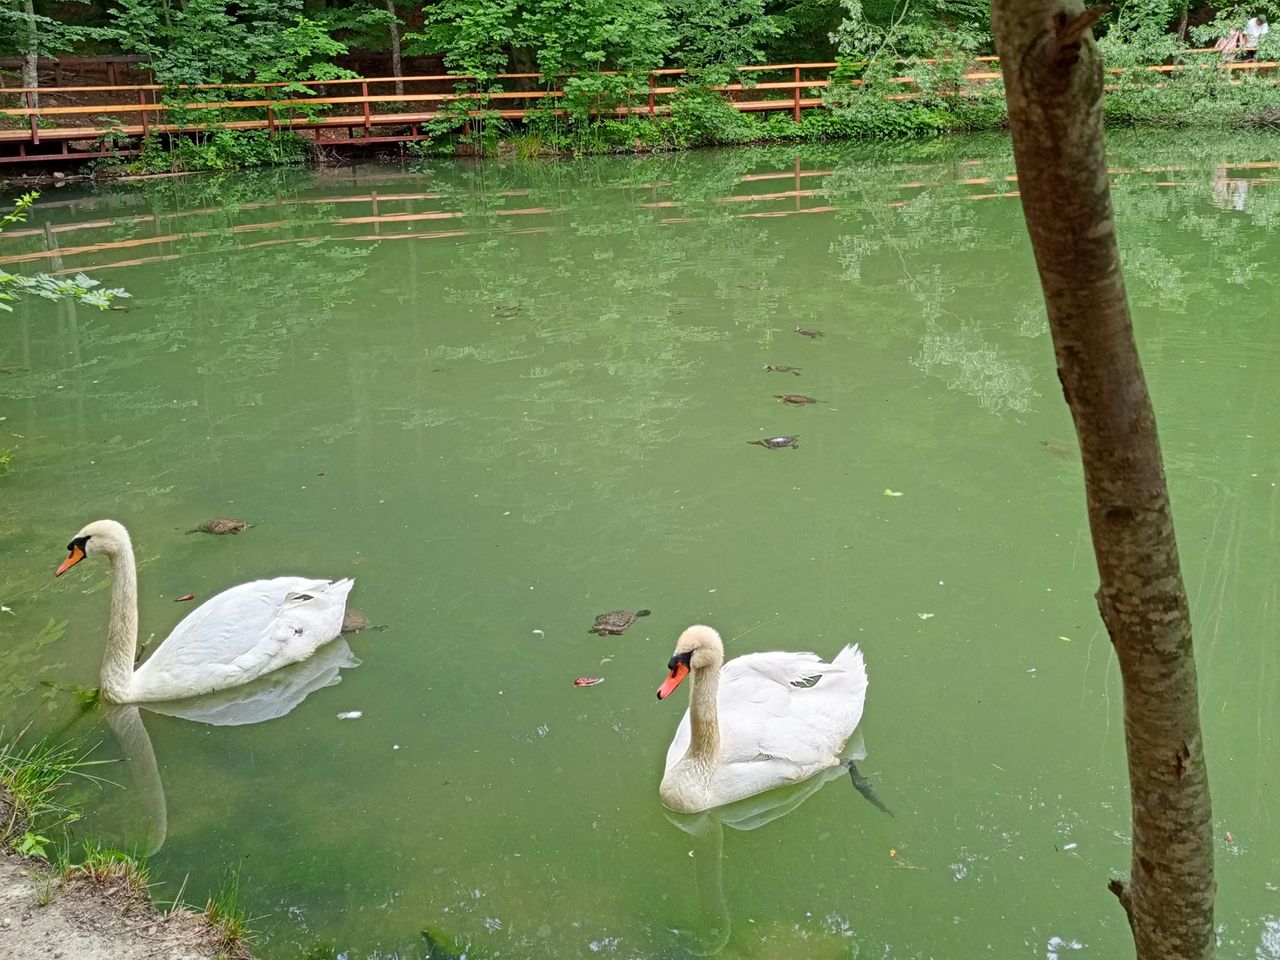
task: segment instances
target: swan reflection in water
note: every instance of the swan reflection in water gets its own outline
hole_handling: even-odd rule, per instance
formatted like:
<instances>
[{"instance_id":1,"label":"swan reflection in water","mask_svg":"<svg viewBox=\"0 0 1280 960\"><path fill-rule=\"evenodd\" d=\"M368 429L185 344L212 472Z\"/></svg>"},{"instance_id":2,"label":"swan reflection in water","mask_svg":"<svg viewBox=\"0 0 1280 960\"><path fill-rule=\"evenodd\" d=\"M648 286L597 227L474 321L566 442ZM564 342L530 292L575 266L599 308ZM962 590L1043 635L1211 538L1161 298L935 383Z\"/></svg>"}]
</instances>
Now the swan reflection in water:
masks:
<instances>
[{"instance_id":1,"label":"swan reflection in water","mask_svg":"<svg viewBox=\"0 0 1280 960\"><path fill-rule=\"evenodd\" d=\"M882 803L854 764L867 756L863 734L858 730L853 733L842 752L843 762L797 784L778 788L696 814L683 814L664 808L663 812L672 823L692 837L698 915L691 927L675 931L681 948L694 956L715 956L725 949L731 936L731 921L723 887L722 866L724 827L742 831L754 830L791 813L832 780L850 779L858 792L879 809L890 815L891 811Z\"/></svg>"},{"instance_id":2,"label":"swan reflection in water","mask_svg":"<svg viewBox=\"0 0 1280 960\"><path fill-rule=\"evenodd\" d=\"M360 662L342 637L322 647L308 659L277 670L248 683L205 695L178 700L146 703L145 710L215 726L239 726L261 723L287 715L313 692L340 682L342 669L358 666ZM145 821L145 829L138 846L149 855L155 854L164 844L167 833L167 805L155 751L142 719L139 706L103 703L105 718L123 752Z\"/></svg>"}]
</instances>

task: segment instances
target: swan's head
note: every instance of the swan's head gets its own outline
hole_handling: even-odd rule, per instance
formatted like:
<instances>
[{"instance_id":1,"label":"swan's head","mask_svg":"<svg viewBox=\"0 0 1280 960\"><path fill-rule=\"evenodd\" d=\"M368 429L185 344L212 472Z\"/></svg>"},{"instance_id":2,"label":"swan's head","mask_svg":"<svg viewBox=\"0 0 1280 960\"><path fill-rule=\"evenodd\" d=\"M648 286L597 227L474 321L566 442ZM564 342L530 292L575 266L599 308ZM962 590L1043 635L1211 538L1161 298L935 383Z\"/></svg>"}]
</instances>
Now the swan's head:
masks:
<instances>
[{"instance_id":1,"label":"swan's head","mask_svg":"<svg viewBox=\"0 0 1280 960\"><path fill-rule=\"evenodd\" d=\"M113 559L130 546L129 536L124 526L114 520L99 520L86 525L74 536L68 546L69 555L56 571L55 576L60 576L86 557L103 556Z\"/></svg>"},{"instance_id":2,"label":"swan's head","mask_svg":"<svg viewBox=\"0 0 1280 960\"><path fill-rule=\"evenodd\" d=\"M723 662L723 643L717 631L706 625L695 625L684 630L678 639L674 653L668 663L669 676L657 691L657 699L666 699L683 681L691 671L713 666Z\"/></svg>"}]
</instances>

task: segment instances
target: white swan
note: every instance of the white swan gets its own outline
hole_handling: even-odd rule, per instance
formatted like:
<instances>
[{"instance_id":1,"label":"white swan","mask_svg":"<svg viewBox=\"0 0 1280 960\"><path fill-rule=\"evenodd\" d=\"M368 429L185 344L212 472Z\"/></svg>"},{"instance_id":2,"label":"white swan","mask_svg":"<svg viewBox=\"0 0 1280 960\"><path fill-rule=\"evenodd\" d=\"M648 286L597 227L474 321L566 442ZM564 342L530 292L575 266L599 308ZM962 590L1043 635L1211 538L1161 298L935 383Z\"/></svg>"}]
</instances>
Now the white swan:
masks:
<instances>
[{"instance_id":1,"label":"white swan","mask_svg":"<svg viewBox=\"0 0 1280 960\"><path fill-rule=\"evenodd\" d=\"M136 565L131 541L124 526L109 519L86 524L68 545L69 555L55 573L58 577L86 557L107 556L114 572L107 646L101 669L101 696L113 703L136 703L193 697L246 683L271 671L305 659L340 633L347 596L354 580L327 581L296 577L282 577L245 583L218 594L185 617L151 656L136 670L137 618Z\"/></svg>"},{"instance_id":2,"label":"white swan","mask_svg":"<svg viewBox=\"0 0 1280 960\"><path fill-rule=\"evenodd\" d=\"M779 786L797 783L844 762L844 749L862 716L868 680L863 657L856 645L847 646L828 664L812 653L773 652L744 655L725 664L722 639L714 629L700 625L687 628L680 636L668 667L670 674L657 692L658 699L666 699L686 677L692 675L690 704L670 745L659 793L664 806L681 813L695 813L737 801Z\"/></svg>"}]
</instances>

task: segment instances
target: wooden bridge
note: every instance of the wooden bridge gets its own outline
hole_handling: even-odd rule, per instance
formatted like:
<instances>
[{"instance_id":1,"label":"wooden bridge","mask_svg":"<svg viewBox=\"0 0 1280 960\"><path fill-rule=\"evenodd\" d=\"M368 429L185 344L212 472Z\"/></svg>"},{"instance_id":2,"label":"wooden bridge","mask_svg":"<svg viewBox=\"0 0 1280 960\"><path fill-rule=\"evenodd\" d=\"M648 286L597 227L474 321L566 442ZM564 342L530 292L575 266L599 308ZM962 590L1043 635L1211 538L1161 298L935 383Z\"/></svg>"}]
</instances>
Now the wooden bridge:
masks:
<instances>
[{"instance_id":1,"label":"wooden bridge","mask_svg":"<svg viewBox=\"0 0 1280 960\"><path fill-rule=\"evenodd\" d=\"M430 138L423 125L443 117L456 118L459 126L468 118L498 117L520 121L536 115L564 115L562 78L517 73L495 75L494 81L532 87L491 93L459 92L459 88L478 78L446 74L249 84L208 84L171 88L148 84L0 88L0 163L39 163L137 154L141 141L153 136L173 136L217 129L266 130L273 137L281 130L304 131L325 148L411 142ZM823 91L832 85L831 74L839 64L825 62L744 66L738 70L754 80L709 87L723 94L735 109L749 112L786 111L799 123L802 111L824 106ZM623 104L600 112L619 116L670 113L684 69L662 69L647 74ZM962 78L966 90L975 91L1001 76L997 57L978 57ZM904 89L889 98L910 99L922 96L913 76L903 74L890 80ZM1277 62L1241 62L1220 65L1228 71L1272 71ZM1145 70L1166 73L1217 66L1216 61L1199 64L1151 65Z\"/></svg>"}]
</instances>

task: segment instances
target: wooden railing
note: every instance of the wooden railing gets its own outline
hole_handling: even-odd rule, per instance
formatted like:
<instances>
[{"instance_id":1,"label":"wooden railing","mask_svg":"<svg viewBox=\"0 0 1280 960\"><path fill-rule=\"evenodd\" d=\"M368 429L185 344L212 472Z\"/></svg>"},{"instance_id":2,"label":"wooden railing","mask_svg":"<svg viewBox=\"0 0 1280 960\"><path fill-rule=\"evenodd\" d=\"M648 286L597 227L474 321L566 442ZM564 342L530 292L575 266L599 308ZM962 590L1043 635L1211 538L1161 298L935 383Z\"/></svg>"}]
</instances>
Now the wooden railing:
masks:
<instances>
[{"instance_id":1,"label":"wooden railing","mask_svg":"<svg viewBox=\"0 0 1280 960\"><path fill-rule=\"evenodd\" d=\"M183 85L172 89L153 84L0 89L0 103L6 98L17 104L0 107L0 127L8 117L9 129L0 129L0 163L135 154L137 141L155 135L174 135L212 128L268 131L272 137L280 130L306 130L326 146L402 142L427 139L421 125L445 116L456 117L460 125L468 116L526 120L532 113L562 115L567 112L556 104L566 95L553 78L531 73L510 73L487 78L500 84L507 81L536 82L539 88L463 93L456 88L478 78L441 74L289 82ZM777 74L785 78L714 85L738 111L787 111L799 123L802 111L822 106L836 62L746 65L741 74ZM684 89L672 81L689 71L674 68L651 71L620 105L600 111L616 115L663 114L671 111L671 97ZM979 68L965 72L961 79L970 93L1000 76L997 57L977 57ZM1198 64L1162 64L1145 67L1148 72L1167 73L1219 66L1209 62ZM906 73L889 81L906 88L891 99L920 97L914 77ZM1227 71L1274 71L1276 62L1221 63ZM327 96L297 96L298 87L338 92ZM196 94L225 91L224 98L203 100ZM173 99L181 91L193 91L186 103ZM393 93L386 88L399 83L407 92ZM459 112L455 104L471 104Z\"/></svg>"}]
</instances>

